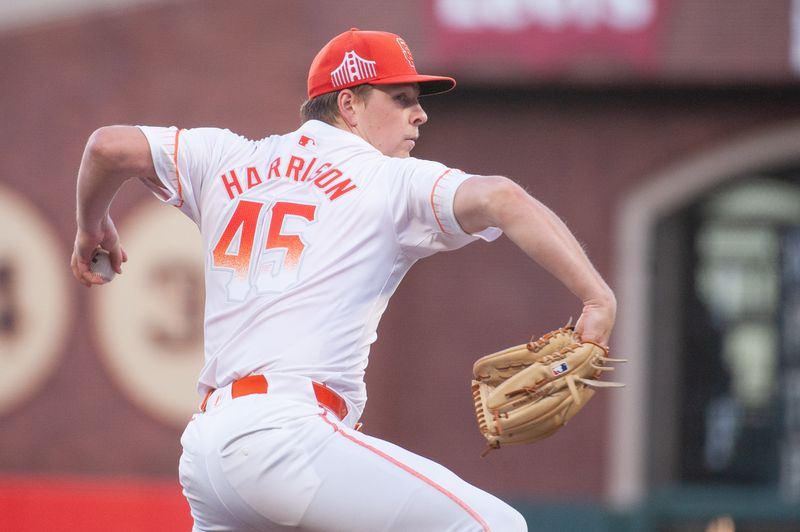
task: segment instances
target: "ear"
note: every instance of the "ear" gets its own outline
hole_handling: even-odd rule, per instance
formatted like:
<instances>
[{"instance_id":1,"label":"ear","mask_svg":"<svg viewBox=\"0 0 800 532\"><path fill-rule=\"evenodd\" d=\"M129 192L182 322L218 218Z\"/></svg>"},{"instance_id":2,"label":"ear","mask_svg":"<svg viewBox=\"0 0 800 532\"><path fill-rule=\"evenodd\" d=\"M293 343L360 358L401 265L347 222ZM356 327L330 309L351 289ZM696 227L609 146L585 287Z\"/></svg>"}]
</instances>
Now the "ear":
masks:
<instances>
[{"instance_id":1,"label":"ear","mask_svg":"<svg viewBox=\"0 0 800 532\"><path fill-rule=\"evenodd\" d=\"M358 123L355 107L357 98L353 92L349 89L342 89L337 97L337 101L339 113L343 121L350 127L355 127Z\"/></svg>"}]
</instances>

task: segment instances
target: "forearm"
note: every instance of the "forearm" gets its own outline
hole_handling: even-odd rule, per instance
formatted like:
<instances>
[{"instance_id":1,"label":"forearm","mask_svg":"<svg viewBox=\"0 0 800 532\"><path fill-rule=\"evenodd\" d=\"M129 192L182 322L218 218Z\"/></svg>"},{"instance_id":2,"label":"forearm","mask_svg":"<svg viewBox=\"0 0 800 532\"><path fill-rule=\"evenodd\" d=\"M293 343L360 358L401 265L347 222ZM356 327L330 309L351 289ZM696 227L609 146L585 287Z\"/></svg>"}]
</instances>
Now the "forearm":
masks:
<instances>
[{"instance_id":1,"label":"forearm","mask_svg":"<svg viewBox=\"0 0 800 532\"><path fill-rule=\"evenodd\" d=\"M470 233L478 232L489 226L499 227L529 257L548 271L582 301L583 308L574 329L586 340L606 345L612 330L616 313L616 300L612 291L594 267L581 246L566 225L551 210L505 177L473 177L461 185L456 194L454 209L459 222L464 230Z\"/></svg>"},{"instance_id":2,"label":"forearm","mask_svg":"<svg viewBox=\"0 0 800 532\"><path fill-rule=\"evenodd\" d=\"M158 182L148 143L142 132L138 128L127 126L111 126L98 129L92 134L87 143L78 172L76 191L76 209L77 229L71 264L73 273L78 280L87 286L105 283L102 279L90 272L89 264L93 254L98 246L109 252L112 267L117 273L121 273L121 264L128 259L120 244L116 228L109 214L110 207L114 197L124 182L131 177L138 177Z\"/></svg>"},{"instance_id":3,"label":"forearm","mask_svg":"<svg viewBox=\"0 0 800 532\"><path fill-rule=\"evenodd\" d=\"M601 276L593 266L582 247L561 219L542 203L520 190L508 200L497 204L493 217L509 239L513 241L519 248L554 276L584 303L592 302L612 304L614 297L613 293Z\"/></svg>"},{"instance_id":4,"label":"forearm","mask_svg":"<svg viewBox=\"0 0 800 532\"><path fill-rule=\"evenodd\" d=\"M496 226L503 230L504 234L532 259L553 275L583 302L613 302L613 293L592 264L580 244L559 217L543 204L531 196L520 187L506 178L497 177L477 177L469 180L460 188L456 198L457 217L466 231L473 233L490 226Z\"/></svg>"},{"instance_id":5,"label":"forearm","mask_svg":"<svg viewBox=\"0 0 800 532\"><path fill-rule=\"evenodd\" d=\"M113 154L109 153L110 147L104 146L101 133L95 132L89 140L84 151L77 179L76 196L76 213L78 228L83 231L94 232L99 232L103 221L108 215L110 206L116 193L128 177L116 162Z\"/></svg>"}]
</instances>

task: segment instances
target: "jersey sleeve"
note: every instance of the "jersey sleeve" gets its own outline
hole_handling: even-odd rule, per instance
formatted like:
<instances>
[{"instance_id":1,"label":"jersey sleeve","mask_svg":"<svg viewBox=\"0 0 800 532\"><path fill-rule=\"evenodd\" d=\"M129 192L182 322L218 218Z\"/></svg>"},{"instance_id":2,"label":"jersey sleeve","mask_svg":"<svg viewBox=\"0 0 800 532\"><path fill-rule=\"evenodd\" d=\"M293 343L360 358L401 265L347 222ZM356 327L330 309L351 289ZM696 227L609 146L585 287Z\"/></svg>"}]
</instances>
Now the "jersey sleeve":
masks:
<instances>
[{"instance_id":1,"label":"jersey sleeve","mask_svg":"<svg viewBox=\"0 0 800 532\"><path fill-rule=\"evenodd\" d=\"M146 180L145 183L159 199L178 208L199 225L201 212L201 194L204 183L218 171L226 144L239 137L226 130L211 128L183 129L172 127L138 126L149 142L153 163L162 187L156 187Z\"/></svg>"},{"instance_id":2,"label":"jersey sleeve","mask_svg":"<svg viewBox=\"0 0 800 532\"><path fill-rule=\"evenodd\" d=\"M390 163L397 166L391 180L391 206L393 210L396 234L400 245L410 251L414 251L423 256L439 251L456 249L478 239L492 241L498 238L502 233L500 229L491 227L474 234L465 233L457 221L454 211L454 199L458 187L472 176L459 170L450 168L440 163L411 158L394 160Z\"/></svg>"}]
</instances>

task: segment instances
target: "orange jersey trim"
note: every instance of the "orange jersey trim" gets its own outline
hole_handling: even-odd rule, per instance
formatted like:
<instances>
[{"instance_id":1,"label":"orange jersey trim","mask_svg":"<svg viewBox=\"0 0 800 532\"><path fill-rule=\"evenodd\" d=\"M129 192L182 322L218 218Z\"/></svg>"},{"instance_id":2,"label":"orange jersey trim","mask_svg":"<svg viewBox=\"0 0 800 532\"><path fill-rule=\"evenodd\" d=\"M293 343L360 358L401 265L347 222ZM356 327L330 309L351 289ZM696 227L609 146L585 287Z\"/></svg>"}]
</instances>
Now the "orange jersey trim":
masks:
<instances>
[{"instance_id":1,"label":"orange jersey trim","mask_svg":"<svg viewBox=\"0 0 800 532\"><path fill-rule=\"evenodd\" d=\"M182 129L177 129L175 136L174 148L173 153L173 161L176 175L177 189L179 200L177 207L179 208L183 206L184 202L182 194L182 188L178 164L178 159L179 139Z\"/></svg>"},{"instance_id":2,"label":"orange jersey trim","mask_svg":"<svg viewBox=\"0 0 800 532\"><path fill-rule=\"evenodd\" d=\"M431 191L430 198L431 207L436 221L439 227L444 234L449 234L445 229L438 216L435 205L434 201L435 191L441 179L445 177L452 169L448 169L436 179Z\"/></svg>"}]
</instances>

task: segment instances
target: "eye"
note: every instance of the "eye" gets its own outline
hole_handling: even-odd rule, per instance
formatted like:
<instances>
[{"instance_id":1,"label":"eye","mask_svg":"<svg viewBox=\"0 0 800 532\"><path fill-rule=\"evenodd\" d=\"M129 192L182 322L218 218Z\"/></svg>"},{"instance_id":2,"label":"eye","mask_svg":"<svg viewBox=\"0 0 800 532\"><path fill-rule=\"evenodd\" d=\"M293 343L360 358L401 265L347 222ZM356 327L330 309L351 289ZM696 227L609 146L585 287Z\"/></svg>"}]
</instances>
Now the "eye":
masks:
<instances>
[{"instance_id":1,"label":"eye","mask_svg":"<svg viewBox=\"0 0 800 532\"><path fill-rule=\"evenodd\" d=\"M406 92L401 92L394 95L394 100L404 106L411 106L416 104L418 100L415 96Z\"/></svg>"}]
</instances>

